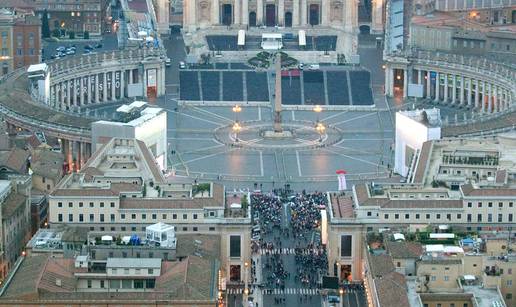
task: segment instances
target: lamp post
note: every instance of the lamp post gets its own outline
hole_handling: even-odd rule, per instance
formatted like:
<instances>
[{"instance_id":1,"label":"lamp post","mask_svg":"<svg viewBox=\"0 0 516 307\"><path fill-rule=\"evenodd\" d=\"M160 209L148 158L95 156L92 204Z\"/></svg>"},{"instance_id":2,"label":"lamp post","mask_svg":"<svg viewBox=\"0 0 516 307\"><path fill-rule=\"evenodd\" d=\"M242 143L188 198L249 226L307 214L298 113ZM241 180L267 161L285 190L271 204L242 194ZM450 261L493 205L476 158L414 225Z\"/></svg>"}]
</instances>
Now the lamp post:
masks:
<instances>
[{"instance_id":1,"label":"lamp post","mask_svg":"<svg viewBox=\"0 0 516 307\"><path fill-rule=\"evenodd\" d=\"M232 129L235 134L235 142L238 142L239 141L238 137L238 133L242 130L242 127L239 122L235 122L232 127Z\"/></svg>"},{"instance_id":2,"label":"lamp post","mask_svg":"<svg viewBox=\"0 0 516 307\"><path fill-rule=\"evenodd\" d=\"M238 122L238 112L239 114L242 110L242 107L238 105L236 105L232 107L232 110L235 114L235 122Z\"/></svg>"},{"instance_id":3,"label":"lamp post","mask_svg":"<svg viewBox=\"0 0 516 307\"><path fill-rule=\"evenodd\" d=\"M245 261L244 264L245 269L244 273L244 290L243 295L244 293L243 301L245 307L247 304L249 292L248 278L249 262Z\"/></svg>"},{"instance_id":4,"label":"lamp post","mask_svg":"<svg viewBox=\"0 0 516 307\"><path fill-rule=\"evenodd\" d=\"M340 306L343 306L343 303L344 289L342 288L339 289L340 299Z\"/></svg>"},{"instance_id":5,"label":"lamp post","mask_svg":"<svg viewBox=\"0 0 516 307\"><path fill-rule=\"evenodd\" d=\"M322 107L319 105L315 105L313 109L313 110L317 115L317 122L319 122L319 115L322 111Z\"/></svg>"},{"instance_id":6,"label":"lamp post","mask_svg":"<svg viewBox=\"0 0 516 307\"><path fill-rule=\"evenodd\" d=\"M320 135L319 142L322 142L322 136L324 133L326 129L326 128L323 123L319 122L318 122L315 127L315 129L319 134Z\"/></svg>"}]
</instances>

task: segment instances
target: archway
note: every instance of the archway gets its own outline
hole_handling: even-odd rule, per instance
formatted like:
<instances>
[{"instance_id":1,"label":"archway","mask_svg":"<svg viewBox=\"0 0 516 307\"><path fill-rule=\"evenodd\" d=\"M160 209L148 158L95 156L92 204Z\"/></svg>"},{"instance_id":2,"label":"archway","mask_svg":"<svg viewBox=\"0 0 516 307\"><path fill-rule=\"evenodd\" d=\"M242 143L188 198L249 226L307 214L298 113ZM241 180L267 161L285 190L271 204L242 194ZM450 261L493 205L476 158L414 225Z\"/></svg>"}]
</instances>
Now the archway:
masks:
<instances>
[{"instance_id":1,"label":"archway","mask_svg":"<svg viewBox=\"0 0 516 307\"><path fill-rule=\"evenodd\" d=\"M315 25L319 25L319 5L317 4L311 4L309 8L309 19L310 25L314 26Z\"/></svg>"},{"instance_id":2,"label":"archway","mask_svg":"<svg viewBox=\"0 0 516 307\"><path fill-rule=\"evenodd\" d=\"M285 27L292 27L292 13L290 12L286 12L284 17L285 23Z\"/></svg>"},{"instance_id":3,"label":"archway","mask_svg":"<svg viewBox=\"0 0 516 307\"><path fill-rule=\"evenodd\" d=\"M276 24L276 6L273 4L267 4L266 7L266 26L269 27L274 27Z\"/></svg>"},{"instance_id":4,"label":"archway","mask_svg":"<svg viewBox=\"0 0 516 307\"><path fill-rule=\"evenodd\" d=\"M256 12L250 12L249 15L249 26L253 27L257 27L256 26L257 17Z\"/></svg>"},{"instance_id":5,"label":"archway","mask_svg":"<svg viewBox=\"0 0 516 307\"><path fill-rule=\"evenodd\" d=\"M232 19L233 21L232 14L232 5L230 4L223 4L222 7L222 21L223 25L227 25L228 26L232 24Z\"/></svg>"},{"instance_id":6,"label":"archway","mask_svg":"<svg viewBox=\"0 0 516 307\"><path fill-rule=\"evenodd\" d=\"M359 27L360 33L361 34L370 34L370 26L366 25L363 25Z\"/></svg>"}]
</instances>

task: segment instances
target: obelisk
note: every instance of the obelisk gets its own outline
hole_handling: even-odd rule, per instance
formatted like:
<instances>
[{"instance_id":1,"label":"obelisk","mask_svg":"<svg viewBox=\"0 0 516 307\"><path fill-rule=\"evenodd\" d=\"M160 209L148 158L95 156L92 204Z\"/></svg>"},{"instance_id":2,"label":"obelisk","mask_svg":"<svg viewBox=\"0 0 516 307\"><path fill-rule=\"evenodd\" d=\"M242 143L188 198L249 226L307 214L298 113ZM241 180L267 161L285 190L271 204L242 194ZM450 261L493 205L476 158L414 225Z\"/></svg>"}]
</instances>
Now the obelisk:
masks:
<instances>
[{"instance_id":1,"label":"obelisk","mask_svg":"<svg viewBox=\"0 0 516 307\"><path fill-rule=\"evenodd\" d=\"M281 123L282 100L281 77L281 55L279 52L276 54L275 67L276 76L275 83L275 91L274 114L274 133L282 133L283 131Z\"/></svg>"}]
</instances>

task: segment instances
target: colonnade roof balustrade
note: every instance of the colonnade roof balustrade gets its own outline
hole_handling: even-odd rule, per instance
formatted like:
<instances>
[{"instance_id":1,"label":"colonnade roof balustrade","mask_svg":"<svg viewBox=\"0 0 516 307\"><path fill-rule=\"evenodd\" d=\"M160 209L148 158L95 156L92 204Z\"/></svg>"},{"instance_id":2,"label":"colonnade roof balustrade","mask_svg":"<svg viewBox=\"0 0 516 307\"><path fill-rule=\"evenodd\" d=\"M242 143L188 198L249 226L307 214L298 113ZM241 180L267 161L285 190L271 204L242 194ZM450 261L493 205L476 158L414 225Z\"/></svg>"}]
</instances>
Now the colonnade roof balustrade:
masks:
<instances>
[{"instance_id":1,"label":"colonnade roof balustrade","mask_svg":"<svg viewBox=\"0 0 516 307\"><path fill-rule=\"evenodd\" d=\"M91 123L97 119L85 117L75 113L58 111L34 99L29 92L29 82L25 67L10 73L0 79L0 112L7 121L19 127L32 131L43 131L52 136L73 140L90 142L91 138ZM80 56L48 62L52 86L60 79L67 80L83 73L91 73L100 72L107 68L123 68L128 64L136 64L162 57L163 49L147 49L133 49Z\"/></svg>"}]
</instances>

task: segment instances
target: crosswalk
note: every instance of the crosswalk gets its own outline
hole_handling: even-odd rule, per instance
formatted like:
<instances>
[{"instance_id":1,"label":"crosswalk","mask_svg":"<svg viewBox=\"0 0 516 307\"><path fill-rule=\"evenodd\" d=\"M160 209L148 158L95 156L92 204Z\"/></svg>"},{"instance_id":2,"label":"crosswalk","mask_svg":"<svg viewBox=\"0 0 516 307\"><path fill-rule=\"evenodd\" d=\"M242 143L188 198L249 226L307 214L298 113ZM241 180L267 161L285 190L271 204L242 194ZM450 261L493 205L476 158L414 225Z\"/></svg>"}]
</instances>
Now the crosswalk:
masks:
<instances>
[{"instance_id":1,"label":"crosswalk","mask_svg":"<svg viewBox=\"0 0 516 307\"><path fill-rule=\"evenodd\" d=\"M295 248L275 248L271 250L269 249L264 248L260 248L259 251L260 255L274 255L279 254L286 255L295 254ZM318 252L318 250L316 249L303 249L301 254L313 254Z\"/></svg>"}]
</instances>

